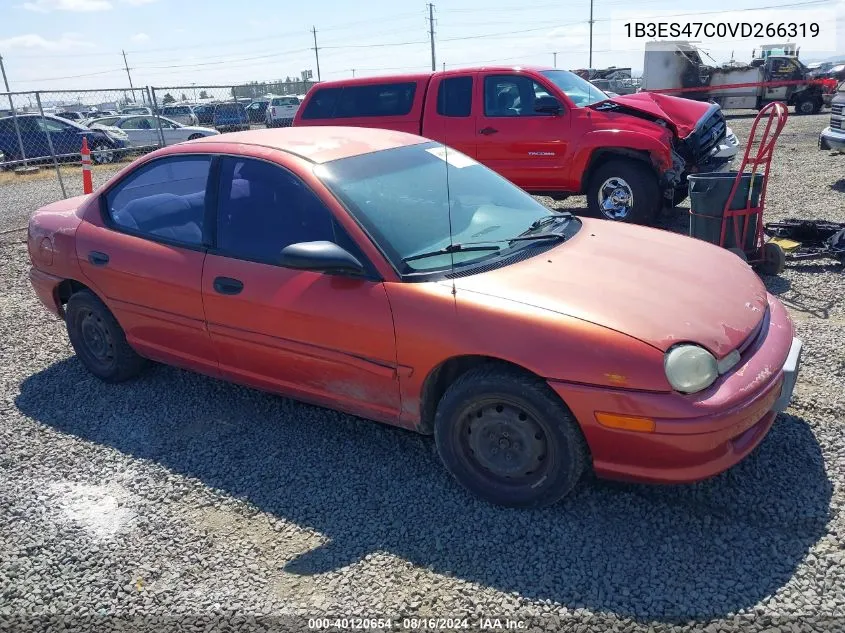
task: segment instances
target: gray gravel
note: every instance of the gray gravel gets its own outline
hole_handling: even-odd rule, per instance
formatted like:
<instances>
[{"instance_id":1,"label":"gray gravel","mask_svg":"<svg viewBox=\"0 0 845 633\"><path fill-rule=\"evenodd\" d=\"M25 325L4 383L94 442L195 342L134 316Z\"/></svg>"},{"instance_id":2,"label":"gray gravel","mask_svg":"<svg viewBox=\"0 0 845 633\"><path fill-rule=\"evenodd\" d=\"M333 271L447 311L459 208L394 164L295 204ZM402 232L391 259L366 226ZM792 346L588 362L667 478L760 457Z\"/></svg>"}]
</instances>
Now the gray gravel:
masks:
<instances>
[{"instance_id":1,"label":"gray gravel","mask_svg":"<svg viewBox=\"0 0 845 633\"><path fill-rule=\"evenodd\" d=\"M72 355L64 329L39 306L28 284L25 245L1 236L0 325L0 630L57 630L61 618L70 630L213 630L304 630L309 617L384 617L401 630L403 616L466 618L473 629L484 618L509 618L523 623L523 630L628 631L841 630L845 628L845 524L841 511L845 495L845 438L840 427L845 409L845 305L841 270L825 261L790 267L781 277L765 280L788 307L807 346L795 400L757 451L730 472L698 485L655 487L585 480L571 497L551 509L529 512L490 507L461 491L439 465L432 439L165 367L156 367L134 383L107 387L86 373ZM817 151L815 142L826 116L792 117L778 147L769 192L769 216L823 217L845 221L845 159ZM0 187L5 228L58 196L49 181ZM745 139L752 119L738 116L729 123ZM578 208L584 201L575 197L558 206Z\"/></svg>"}]
</instances>

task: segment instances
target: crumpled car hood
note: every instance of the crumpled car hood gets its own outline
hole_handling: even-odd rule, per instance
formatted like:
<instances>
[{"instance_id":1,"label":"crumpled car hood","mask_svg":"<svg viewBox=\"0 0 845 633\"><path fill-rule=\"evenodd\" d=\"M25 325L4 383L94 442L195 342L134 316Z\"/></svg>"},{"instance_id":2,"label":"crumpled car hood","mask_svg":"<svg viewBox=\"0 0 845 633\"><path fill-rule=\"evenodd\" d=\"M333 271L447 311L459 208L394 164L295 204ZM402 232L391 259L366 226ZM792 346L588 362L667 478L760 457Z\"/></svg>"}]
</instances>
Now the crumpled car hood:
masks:
<instances>
[{"instance_id":1,"label":"crumpled car hood","mask_svg":"<svg viewBox=\"0 0 845 633\"><path fill-rule=\"evenodd\" d=\"M664 120L671 124L680 138L684 138L690 135L695 129L697 124L710 108L711 104L663 94L647 92L641 92L628 95L621 95L609 99L609 101L629 109L636 110ZM609 103L605 101L592 105L596 109L602 110L602 104Z\"/></svg>"}]
</instances>

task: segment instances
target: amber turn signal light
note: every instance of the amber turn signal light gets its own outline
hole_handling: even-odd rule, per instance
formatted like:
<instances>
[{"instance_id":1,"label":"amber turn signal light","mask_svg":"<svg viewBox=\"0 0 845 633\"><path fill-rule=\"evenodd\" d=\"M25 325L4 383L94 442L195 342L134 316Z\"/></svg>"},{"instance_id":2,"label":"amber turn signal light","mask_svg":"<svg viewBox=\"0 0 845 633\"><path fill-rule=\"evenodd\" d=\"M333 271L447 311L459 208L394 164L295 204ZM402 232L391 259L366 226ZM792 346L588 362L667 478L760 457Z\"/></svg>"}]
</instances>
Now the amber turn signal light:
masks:
<instances>
[{"instance_id":1,"label":"amber turn signal light","mask_svg":"<svg viewBox=\"0 0 845 633\"><path fill-rule=\"evenodd\" d=\"M650 433L654 431L656 426L653 419L642 417L600 412L595 412L595 417L599 424L605 427L629 431Z\"/></svg>"}]
</instances>

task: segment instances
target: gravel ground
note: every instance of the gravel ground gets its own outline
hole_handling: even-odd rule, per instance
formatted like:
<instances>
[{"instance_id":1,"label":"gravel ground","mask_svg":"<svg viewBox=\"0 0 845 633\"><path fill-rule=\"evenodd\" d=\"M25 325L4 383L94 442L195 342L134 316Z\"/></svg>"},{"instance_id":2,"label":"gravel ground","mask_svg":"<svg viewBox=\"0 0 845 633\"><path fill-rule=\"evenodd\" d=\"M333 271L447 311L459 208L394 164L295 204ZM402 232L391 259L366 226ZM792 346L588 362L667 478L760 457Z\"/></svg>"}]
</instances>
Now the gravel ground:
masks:
<instances>
[{"instance_id":1,"label":"gravel ground","mask_svg":"<svg viewBox=\"0 0 845 633\"><path fill-rule=\"evenodd\" d=\"M394 630L403 629L403 617L465 618L472 629L495 617L521 624L520 630L625 631L843 630L845 626L845 489L845 440L840 426L845 408L845 307L841 268L824 261L795 266L765 283L790 309L806 348L795 400L760 447L745 461L721 476L697 485L656 487L585 480L570 498L550 509L527 512L490 507L460 490L439 464L432 439L159 365L129 385L107 386L88 375L72 355L64 329L39 306L28 284L26 251L19 232L0 236L4 264L0 285L0 384L0 630L58 630L61 619L69 630L304 630L310 617L391 617ZM816 138L827 116L791 117L777 150L768 197L768 217L800 216L845 221L845 158L816 150ZM21 225L32 210L57 198L57 189L48 180L0 187L4 230ZM737 113L729 123L744 140L752 119ZM579 209L583 198L572 198L558 206ZM666 226L683 230L683 217Z\"/></svg>"}]
</instances>

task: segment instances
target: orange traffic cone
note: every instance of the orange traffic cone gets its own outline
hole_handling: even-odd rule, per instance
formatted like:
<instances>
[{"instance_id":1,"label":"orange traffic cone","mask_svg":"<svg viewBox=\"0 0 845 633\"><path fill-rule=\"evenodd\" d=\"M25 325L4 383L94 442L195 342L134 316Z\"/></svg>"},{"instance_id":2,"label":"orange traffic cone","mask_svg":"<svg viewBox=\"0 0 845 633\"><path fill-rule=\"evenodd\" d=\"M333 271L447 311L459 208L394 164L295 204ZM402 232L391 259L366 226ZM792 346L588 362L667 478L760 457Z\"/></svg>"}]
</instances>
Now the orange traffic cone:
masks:
<instances>
[{"instance_id":1,"label":"orange traffic cone","mask_svg":"<svg viewBox=\"0 0 845 633\"><path fill-rule=\"evenodd\" d=\"M83 194L89 194L93 192L93 186L91 168L92 163L90 150L87 141L87 137L82 138L81 157L83 181Z\"/></svg>"}]
</instances>

